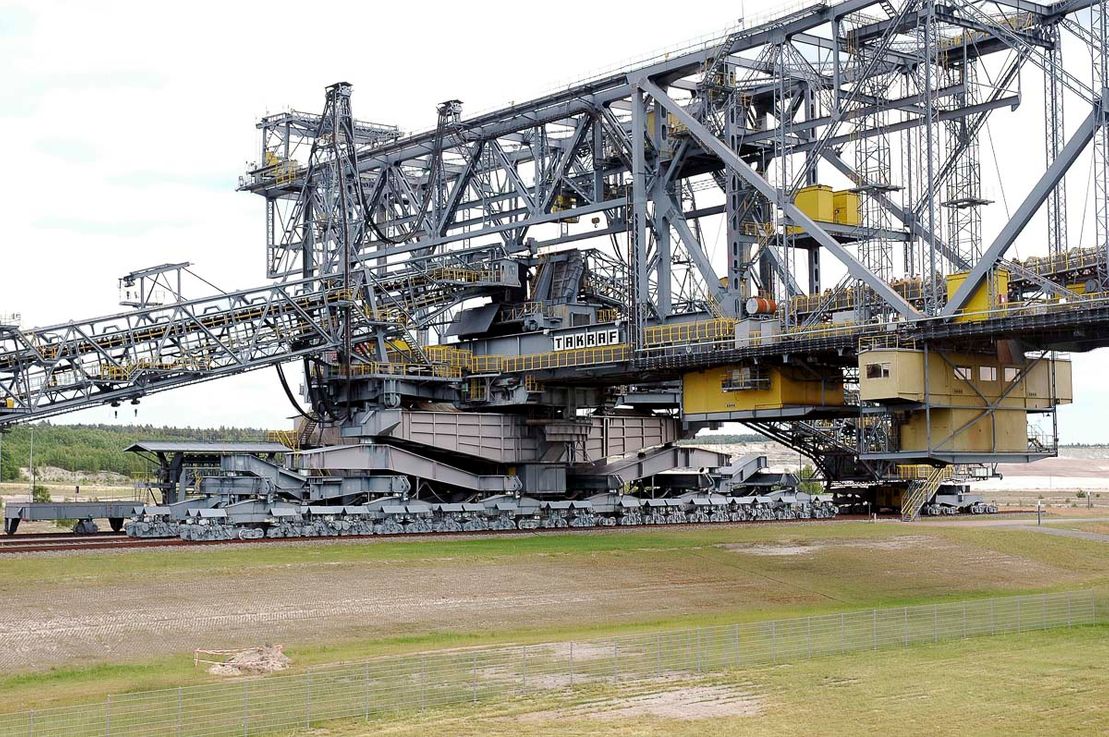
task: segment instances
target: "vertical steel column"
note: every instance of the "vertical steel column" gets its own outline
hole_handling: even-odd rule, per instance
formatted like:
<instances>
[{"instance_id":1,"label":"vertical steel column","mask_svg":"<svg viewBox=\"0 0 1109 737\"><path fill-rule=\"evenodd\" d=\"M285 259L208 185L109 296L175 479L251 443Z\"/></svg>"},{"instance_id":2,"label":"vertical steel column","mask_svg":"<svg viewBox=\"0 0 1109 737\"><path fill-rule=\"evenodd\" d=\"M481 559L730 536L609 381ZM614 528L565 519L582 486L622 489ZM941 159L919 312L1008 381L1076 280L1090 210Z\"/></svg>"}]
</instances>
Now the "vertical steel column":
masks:
<instances>
[{"instance_id":1,"label":"vertical steel column","mask_svg":"<svg viewBox=\"0 0 1109 737\"><path fill-rule=\"evenodd\" d=\"M657 216L653 220L651 231L654 241L655 274L656 288L653 303L660 319L666 317L672 312L672 254L669 222ZM658 183L662 181L662 151L665 144L664 123L667 114L664 108L657 101L653 103L653 118L651 128L648 132L654 153L652 177L655 183L652 189L652 209L655 214L662 212L669 207L669 195L665 192L660 192Z\"/></svg>"},{"instance_id":2,"label":"vertical steel column","mask_svg":"<svg viewBox=\"0 0 1109 737\"><path fill-rule=\"evenodd\" d=\"M751 215L745 204L751 190L745 190L741 179L735 172L727 171L725 175L725 213L728 245L727 284L728 300L732 303L727 306L737 317L741 312L740 305L751 295L747 271L751 256L751 237L744 232L744 218ZM729 148L738 154L745 127L746 102L737 89L727 104L725 122L725 131Z\"/></svg>"},{"instance_id":3,"label":"vertical steel column","mask_svg":"<svg viewBox=\"0 0 1109 737\"><path fill-rule=\"evenodd\" d=\"M856 121L854 148L856 173L859 178L857 185L861 199L861 224L864 229L859 247L859 259L866 268L888 283L893 278L893 244L876 232L891 229L891 216L879 199L894 189L892 183L890 134L883 131L887 127L889 114L886 109L870 109ZM857 82L865 94L880 99L888 95L890 79L872 71ZM848 49L854 54L854 68L861 73L871 69L876 51L863 44ZM885 311L885 307L866 289L866 298L859 301L859 309L863 311L862 319L869 318L874 310ZM865 18L859 18L854 21L861 25L869 21ZM892 16L897 12L889 7L886 12Z\"/></svg>"},{"instance_id":4,"label":"vertical steel column","mask_svg":"<svg viewBox=\"0 0 1109 737\"><path fill-rule=\"evenodd\" d=\"M1049 31L1053 45L1047 52L1045 58L1047 64L1044 72L1045 102L1045 127L1046 165L1049 166L1058 156L1064 146L1064 109L1062 97L1062 51L1061 40L1058 26L1052 26ZM1065 181L1061 180L1048 197L1047 208L1049 254L1054 255L1064 252L1068 249Z\"/></svg>"},{"instance_id":5,"label":"vertical steel column","mask_svg":"<svg viewBox=\"0 0 1109 737\"><path fill-rule=\"evenodd\" d=\"M632 350L640 350L643 346L643 330L648 307L649 283L646 248L647 236L647 200L645 147L646 131L646 111L643 91L636 86L631 96L632 114L632 182L630 211L628 219L628 239L630 279L630 295L628 337Z\"/></svg>"},{"instance_id":6,"label":"vertical steel column","mask_svg":"<svg viewBox=\"0 0 1109 737\"><path fill-rule=\"evenodd\" d=\"M764 284L764 290L778 301L780 314L784 325L791 325L795 319L792 313L790 282L795 281L796 239L789 224L790 220L786 214L787 204L791 203L794 197L792 160L790 150L792 144L791 133L793 114L791 106L792 80L787 70L788 41L782 41L777 47L775 71L777 76L776 81L775 107L778 120L778 126L774 140L774 154L778 168L777 200L775 204L779 251L778 265L781 275L777 291ZM776 248L768 244L766 248Z\"/></svg>"},{"instance_id":7,"label":"vertical steel column","mask_svg":"<svg viewBox=\"0 0 1109 737\"><path fill-rule=\"evenodd\" d=\"M1109 209L1109 131L1104 104L1109 94L1109 12L1105 1L1094 3L1091 9L1091 24L1092 38L1091 51L1094 94L1101 99L1103 105L1098 114L1093 134L1093 177L1096 247L1102 250L1100 273L1102 285L1109 284Z\"/></svg>"},{"instance_id":8,"label":"vertical steel column","mask_svg":"<svg viewBox=\"0 0 1109 737\"><path fill-rule=\"evenodd\" d=\"M926 0L920 12L922 16L924 49L923 70L923 90L925 115L924 136L924 154L927 160L924 169L925 180L922 187L927 196L926 225L929 232L937 233L937 182L936 178L939 147L937 124L937 109L934 92L935 82L935 63L937 56L937 25L934 0ZM926 313L933 314L938 310L940 296L938 292L941 282L938 257L936 248L928 248L924 273L924 300Z\"/></svg>"},{"instance_id":9,"label":"vertical steel column","mask_svg":"<svg viewBox=\"0 0 1109 737\"><path fill-rule=\"evenodd\" d=\"M946 182L946 196L942 206L947 207L947 226L946 243L963 261L971 263L977 261L981 254L981 218L980 207L986 203L981 197L981 174L977 132L970 130L967 117L958 117L945 123L949 155L957 156ZM945 64L937 66L937 74L942 73L946 67L953 83L961 83L963 90L956 98L960 106L972 106L978 102L976 73L973 61L967 57L965 46L938 50ZM949 258L948 272L961 268L955 259Z\"/></svg>"}]
</instances>

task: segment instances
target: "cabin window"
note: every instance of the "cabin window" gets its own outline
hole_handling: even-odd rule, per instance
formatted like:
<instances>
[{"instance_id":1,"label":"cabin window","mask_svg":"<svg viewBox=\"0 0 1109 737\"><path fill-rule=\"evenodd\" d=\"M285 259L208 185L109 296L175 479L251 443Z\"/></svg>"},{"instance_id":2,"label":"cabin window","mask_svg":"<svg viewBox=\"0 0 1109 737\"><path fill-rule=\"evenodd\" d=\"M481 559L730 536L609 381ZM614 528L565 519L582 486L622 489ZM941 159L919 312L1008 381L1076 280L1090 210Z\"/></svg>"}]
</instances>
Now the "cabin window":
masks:
<instances>
[{"instance_id":1,"label":"cabin window","mask_svg":"<svg viewBox=\"0 0 1109 737\"><path fill-rule=\"evenodd\" d=\"M997 368L992 366L979 366L979 380L985 382L993 382L997 380Z\"/></svg>"},{"instance_id":2,"label":"cabin window","mask_svg":"<svg viewBox=\"0 0 1109 737\"><path fill-rule=\"evenodd\" d=\"M887 362L883 363L870 363L865 365L865 375L867 379L880 379L889 378L891 374L891 364Z\"/></svg>"},{"instance_id":3,"label":"cabin window","mask_svg":"<svg viewBox=\"0 0 1109 737\"><path fill-rule=\"evenodd\" d=\"M954 370L955 378L964 381L970 381L974 375L971 367L963 366L956 366Z\"/></svg>"},{"instance_id":4,"label":"cabin window","mask_svg":"<svg viewBox=\"0 0 1109 737\"><path fill-rule=\"evenodd\" d=\"M1014 382L1020 378L1021 372L1019 368L1015 367L1004 367L1004 378L1005 382L1010 383Z\"/></svg>"}]
</instances>

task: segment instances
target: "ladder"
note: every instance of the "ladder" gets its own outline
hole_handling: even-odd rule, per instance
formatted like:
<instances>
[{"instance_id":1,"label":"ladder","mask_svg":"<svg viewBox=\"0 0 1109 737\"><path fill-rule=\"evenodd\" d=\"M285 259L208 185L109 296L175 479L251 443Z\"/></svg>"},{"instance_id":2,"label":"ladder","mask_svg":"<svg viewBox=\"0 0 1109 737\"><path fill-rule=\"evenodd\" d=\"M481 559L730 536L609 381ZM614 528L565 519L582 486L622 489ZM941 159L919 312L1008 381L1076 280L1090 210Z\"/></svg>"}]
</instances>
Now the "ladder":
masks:
<instances>
[{"instance_id":1,"label":"ladder","mask_svg":"<svg viewBox=\"0 0 1109 737\"><path fill-rule=\"evenodd\" d=\"M310 447L311 438L317 429L319 425L318 419L314 418L306 418L302 424L297 435L295 449Z\"/></svg>"}]
</instances>

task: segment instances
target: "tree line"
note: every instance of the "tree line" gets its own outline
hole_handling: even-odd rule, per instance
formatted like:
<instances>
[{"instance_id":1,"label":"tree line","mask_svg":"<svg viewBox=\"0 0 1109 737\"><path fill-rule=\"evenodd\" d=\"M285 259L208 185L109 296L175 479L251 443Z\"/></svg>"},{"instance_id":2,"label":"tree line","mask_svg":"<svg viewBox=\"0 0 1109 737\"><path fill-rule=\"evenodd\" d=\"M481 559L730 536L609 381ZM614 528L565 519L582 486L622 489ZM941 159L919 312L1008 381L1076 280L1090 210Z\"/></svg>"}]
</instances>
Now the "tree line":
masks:
<instances>
[{"instance_id":1,"label":"tree line","mask_svg":"<svg viewBox=\"0 0 1109 737\"><path fill-rule=\"evenodd\" d=\"M265 429L222 427L215 428L159 427L148 425L107 425L101 424L59 425L42 422L31 425L20 425L2 433L0 440L0 480L18 480L20 468L30 467L32 436L34 467L51 466L75 472L113 472L133 477L141 477L149 472L149 463L134 453L125 453L123 449L140 440L258 441L264 439Z\"/></svg>"}]
</instances>

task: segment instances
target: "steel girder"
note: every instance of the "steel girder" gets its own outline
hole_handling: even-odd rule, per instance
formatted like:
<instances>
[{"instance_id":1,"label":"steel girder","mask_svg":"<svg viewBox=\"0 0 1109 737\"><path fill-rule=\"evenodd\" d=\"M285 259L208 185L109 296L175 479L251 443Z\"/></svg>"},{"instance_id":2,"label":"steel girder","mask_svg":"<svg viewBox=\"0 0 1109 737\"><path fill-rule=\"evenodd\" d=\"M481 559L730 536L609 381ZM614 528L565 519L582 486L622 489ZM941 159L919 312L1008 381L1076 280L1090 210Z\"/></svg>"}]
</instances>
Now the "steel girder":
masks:
<instances>
[{"instance_id":1,"label":"steel girder","mask_svg":"<svg viewBox=\"0 0 1109 737\"><path fill-rule=\"evenodd\" d=\"M454 283L434 276L441 267L465 267L515 255L526 265L536 245L526 239L533 227L593 214L607 221L598 236L632 230L636 314L666 311L671 247L686 249L709 294L720 295L713 262L698 231L697 217L736 210L739 198L684 213L679 194L705 173L725 169L746 189L786 214L775 226L797 225L906 321L921 318L917 310L858 261L846 240L806 215L791 200L797 182L772 182L766 173L774 156L806 155L796 181L812 181L812 166L870 131L841 132L851 122L887 109L902 118L877 131L890 134L969 115L967 130L975 133L990 110L1017 103L1006 72L978 105L934 105L959 88L931 86L904 94L864 95L860 83L873 75L908 78L914 66L940 64L944 60L913 44L914 22L937 10L936 3L910 1L895 6L885 0L850 0L834 5L820 4L754 28L735 31L714 42L570 87L542 98L403 138L387 125L351 124L351 175L330 189L360 189L368 206L358 217L400 231L416 226L411 237L394 244L373 234L343 238L312 228L284 245L271 238L270 274L287 280L285 284L155 310L6 335L0 358L0 397L17 405L4 416L39 416L240 371L334 348L340 339L338 302L350 297L349 290L295 279L305 273L329 277L344 269L389 301L402 299L415 280L423 292L439 290L438 302L419 308L419 314L433 314L466 297L473 282ZM303 203L306 171L293 164L293 141L306 141L321 118L293 113L282 120L267 119L262 163L241 187L266 196L272 234L290 225L277 214L278 203ZM1046 46L1034 27L1073 23L1069 16L1091 2L1041 4L1016 1L994 4L1027 15L1028 26L1015 31L1006 18L989 16L972 2L947 3L943 21L990 37L1001 48L1038 63ZM1041 195L1074 159L1066 147L1017 215L973 269L972 276L942 314L953 314L1031 216ZM336 258L337 248L316 265L289 257L321 233L327 241L352 244L353 258ZM864 63L853 63L861 33L856 14L869 8L889 17L865 32L873 39ZM688 130L689 137L665 160L660 129L664 110ZM916 207L898 206L908 233L940 248L944 239L920 225ZM753 75L740 86L728 81L713 93L703 77L737 69ZM715 131L708 124L739 99L739 130ZM365 335L382 332L372 306L357 319ZM554 246L584 240L582 233L565 233L542 242ZM787 48L774 63L757 52L771 44ZM306 294L323 294L323 306L304 307L296 301ZM230 316L216 329L203 319L206 310ZM764 91L786 90L778 108L765 103ZM553 212L554 200L564 193L573 205ZM290 314L305 337L290 341ZM655 102L650 110L637 103L644 92ZM946 163L929 184L930 193L944 176ZM685 102L670 90L697 95ZM1061 82L1081 92L1072 76ZM364 275L349 267L355 260L364 267ZM680 236L670 245L670 227Z\"/></svg>"}]
</instances>

